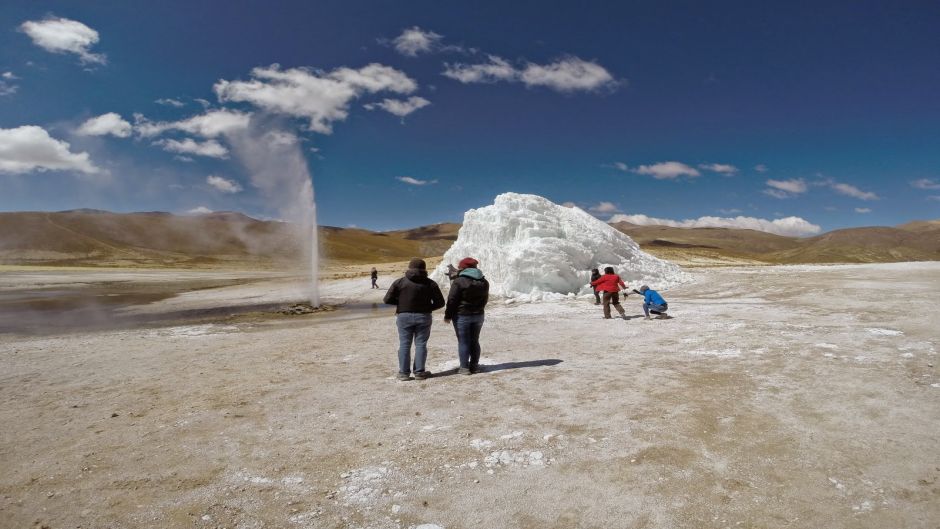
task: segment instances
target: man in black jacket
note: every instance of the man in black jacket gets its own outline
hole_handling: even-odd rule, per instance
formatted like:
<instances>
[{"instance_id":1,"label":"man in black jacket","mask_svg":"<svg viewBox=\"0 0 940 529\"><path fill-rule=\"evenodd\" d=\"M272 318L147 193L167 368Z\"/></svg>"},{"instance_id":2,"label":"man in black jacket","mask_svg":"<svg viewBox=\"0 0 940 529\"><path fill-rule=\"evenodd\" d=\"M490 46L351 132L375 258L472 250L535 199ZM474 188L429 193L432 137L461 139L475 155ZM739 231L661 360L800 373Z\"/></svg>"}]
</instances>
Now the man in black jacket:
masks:
<instances>
[{"instance_id":1,"label":"man in black jacket","mask_svg":"<svg viewBox=\"0 0 940 529\"><path fill-rule=\"evenodd\" d=\"M437 283L428 278L425 260L414 258L409 263L409 267L404 276L393 283L384 298L384 303L396 305L396 322L399 334L399 365L398 380L410 380L412 369L410 355L413 340L415 348L413 370L415 379L426 379L432 375L425 368L427 353L427 343L430 335L432 320L431 312L444 306L444 298Z\"/></svg>"},{"instance_id":2,"label":"man in black jacket","mask_svg":"<svg viewBox=\"0 0 940 529\"><path fill-rule=\"evenodd\" d=\"M451 284L445 315L445 323L453 322L458 338L458 353L460 365L458 373L467 375L477 372L481 351L479 338L484 321L484 308L488 301L489 284L477 267L478 261L468 256L459 263L459 273Z\"/></svg>"}]
</instances>

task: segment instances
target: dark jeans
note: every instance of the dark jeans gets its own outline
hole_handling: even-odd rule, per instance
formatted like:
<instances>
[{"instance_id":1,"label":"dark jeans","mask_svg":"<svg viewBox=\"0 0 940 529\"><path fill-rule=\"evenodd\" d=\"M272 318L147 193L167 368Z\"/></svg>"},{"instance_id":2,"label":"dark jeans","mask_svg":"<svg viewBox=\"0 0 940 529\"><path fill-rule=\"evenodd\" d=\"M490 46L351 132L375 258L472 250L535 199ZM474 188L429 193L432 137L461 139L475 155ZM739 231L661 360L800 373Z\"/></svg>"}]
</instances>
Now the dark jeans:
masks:
<instances>
[{"instance_id":1,"label":"dark jeans","mask_svg":"<svg viewBox=\"0 0 940 529\"><path fill-rule=\"evenodd\" d=\"M596 302L596 304L600 304L601 302L600 292L598 290L594 289L594 294Z\"/></svg>"},{"instance_id":2,"label":"dark jeans","mask_svg":"<svg viewBox=\"0 0 940 529\"><path fill-rule=\"evenodd\" d=\"M427 355L427 344L430 334L432 322L432 317L430 313L399 313L396 318L396 322L399 334L399 374L410 374L412 366L410 357L412 341L414 341L415 349L413 371L417 373L425 371L425 366Z\"/></svg>"},{"instance_id":3,"label":"dark jeans","mask_svg":"<svg viewBox=\"0 0 940 529\"><path fill-rule=\"evenodd\" d=\"M378 288L377 283L377 278L371 278L371 282L372 284L371 288Z\"/></svg>"},{"instance_id":4,"label":"dark jeans","mask_svg":"<svg viewBox=\"0 0 940 529\"><path fill-rule=\"evenodd\" d=\"M620 303L619 298L619 292L603 292L603 305L604 317L608 319L611 317L610 305L613 305L621 316L625 316L625 312Z\"/></svg>"},{"instance_id":5,"label":"dark jeans","mask_svg":"<svg viewBox=\"0 0 940 529\"><path fill-rule=\"evenodd\" d=\"M660 314L666 312L669 306L666 304L661 305L653 303L648 303L644 302L643 307L645 315L649 317L651 311L655 314Z\"/></svg>"},{"instance_id":6,"label":"dark jeans","mask_svg":"<svg viewBox=\"0 0 940 529\"><path fill-rule=\"evenodd\" d=\"M458 342L458 352L460 367L476 370L479 363L481 348L479 341L480 334L484 321L484 314L459 314L454 317L453 322L457 334Z\"/></svg>"}]
</instances>

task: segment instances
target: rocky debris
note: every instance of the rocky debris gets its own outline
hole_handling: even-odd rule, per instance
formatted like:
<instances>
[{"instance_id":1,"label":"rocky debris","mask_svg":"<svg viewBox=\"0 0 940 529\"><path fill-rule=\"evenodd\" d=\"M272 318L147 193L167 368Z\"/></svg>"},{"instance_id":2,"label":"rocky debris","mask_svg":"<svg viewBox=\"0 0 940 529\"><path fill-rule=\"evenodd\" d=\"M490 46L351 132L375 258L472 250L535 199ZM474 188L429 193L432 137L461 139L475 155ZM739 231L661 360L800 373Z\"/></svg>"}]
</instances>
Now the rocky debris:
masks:
<instances>
[{"instance_id":1,"label":"rocky debris","mask_svg":"<svg viewBox=\"0 0 940 529\"><path fill-rule=\"evenodd\" d=\"M291 316L296 315L304 315L325 312L331 312L335 310L335 307L330 305L322 305L315 307L308 303L297 303L281 309L277 311L278 313Z\"/></svg>"}]
</instances>

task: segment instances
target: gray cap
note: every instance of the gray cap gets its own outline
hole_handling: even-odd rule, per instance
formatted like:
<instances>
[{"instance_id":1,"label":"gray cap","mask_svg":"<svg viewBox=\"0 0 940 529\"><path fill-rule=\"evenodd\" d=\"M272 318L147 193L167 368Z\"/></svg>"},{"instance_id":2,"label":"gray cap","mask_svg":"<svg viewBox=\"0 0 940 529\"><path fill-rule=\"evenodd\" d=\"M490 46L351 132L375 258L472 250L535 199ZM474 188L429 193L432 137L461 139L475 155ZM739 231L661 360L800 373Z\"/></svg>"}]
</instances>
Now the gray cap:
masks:
<instances>
[{"instance_id":1,"label":"gray cap","mask_svg":"<svg viewBox=\"0 0 940 529\"><path fill-rule=\"evenodd\" d=\"M649 287L645 285L642 285L639 290L641 293L645 293L648 289L649 291Z\"/></svg>"}]
</instances>

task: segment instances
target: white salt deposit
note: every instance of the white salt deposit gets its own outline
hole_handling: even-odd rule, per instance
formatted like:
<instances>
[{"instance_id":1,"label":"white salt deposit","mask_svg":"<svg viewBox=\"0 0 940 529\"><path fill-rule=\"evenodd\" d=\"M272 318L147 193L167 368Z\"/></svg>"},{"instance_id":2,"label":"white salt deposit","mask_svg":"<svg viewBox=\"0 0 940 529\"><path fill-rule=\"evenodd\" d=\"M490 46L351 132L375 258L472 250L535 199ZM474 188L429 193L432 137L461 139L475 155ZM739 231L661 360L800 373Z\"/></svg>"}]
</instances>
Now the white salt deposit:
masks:
<instances>
[{"instance_id":1,"label":"white salt deposit","mask_svg":"<svg viewBox=\"0 0 940 529\"><path fill-rule=\"evenodd\" d=\"M675 265L643 252L631 238L579 208L561 206L539 196L512 193L498 195L493 205L467 211L456 241L445 254L442 263L432 274L432 278L445 287L448 283L446 276L447 264L456 264L465 257L472 256L480 262L479 267L489 281L491 294L523 301L560 300L571 294L589 294L590 269L612 266L631 288L647 285L654 289L663 290L688 280L692 277Z\"/></svg>"}]
</instances>

